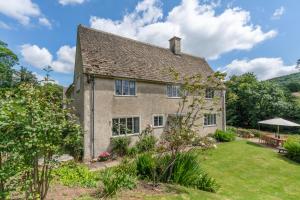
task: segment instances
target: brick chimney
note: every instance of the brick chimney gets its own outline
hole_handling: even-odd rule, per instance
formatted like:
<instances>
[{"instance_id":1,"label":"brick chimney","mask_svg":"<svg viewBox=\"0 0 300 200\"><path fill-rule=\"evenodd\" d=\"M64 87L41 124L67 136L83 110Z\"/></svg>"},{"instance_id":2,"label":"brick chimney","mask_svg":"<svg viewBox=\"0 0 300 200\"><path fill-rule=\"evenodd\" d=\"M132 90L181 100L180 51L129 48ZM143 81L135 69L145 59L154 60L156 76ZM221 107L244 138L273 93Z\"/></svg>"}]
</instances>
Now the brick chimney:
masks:
<instances>
[{"instance_id":1,"label":"brick chimney","mask_svg":"<svg viewBox=\"0 0 300 200\"><path fill-rule=\"evenodd\" d=\"M169 40L169 47L171 51L175 54L180 54L181 52L181 38L175 36L173 37Z\"/></svg>"}]
</instances>

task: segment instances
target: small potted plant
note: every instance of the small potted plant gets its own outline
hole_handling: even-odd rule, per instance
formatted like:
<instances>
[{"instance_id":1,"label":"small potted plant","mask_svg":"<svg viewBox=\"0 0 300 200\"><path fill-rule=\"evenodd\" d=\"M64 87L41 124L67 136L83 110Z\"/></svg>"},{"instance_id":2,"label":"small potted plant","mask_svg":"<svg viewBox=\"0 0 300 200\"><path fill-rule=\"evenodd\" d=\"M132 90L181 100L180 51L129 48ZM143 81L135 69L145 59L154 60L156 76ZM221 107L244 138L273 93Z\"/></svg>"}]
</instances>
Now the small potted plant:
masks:
<instances>
[{"instance_id":1,"label":"small potted plant","mask_svg":"<svg viewBox=\"0 0 300 200\"><path fill-rule=\"evenodd\" d=\"M110 157L110 153L109 153L105 151L105 152L100 153L99 157L98 155L98 160L101 161L107 161Z\"/></svg>"}]
</instances>

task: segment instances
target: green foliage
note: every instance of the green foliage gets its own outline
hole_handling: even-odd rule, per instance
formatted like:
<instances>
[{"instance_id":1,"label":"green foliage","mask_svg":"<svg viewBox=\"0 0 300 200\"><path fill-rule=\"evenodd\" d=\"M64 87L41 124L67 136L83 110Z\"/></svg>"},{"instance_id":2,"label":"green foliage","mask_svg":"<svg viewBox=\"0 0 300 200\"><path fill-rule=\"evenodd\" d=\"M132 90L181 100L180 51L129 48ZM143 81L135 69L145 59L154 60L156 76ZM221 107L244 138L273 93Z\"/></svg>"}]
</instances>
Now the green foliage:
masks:
<instances>
[{"instance_id":1,"label":"green foliage","mask_svg":"<svg viewBox=\"0 0 300 200\"><path fill-rule=\"evenodd\" d=\"M286 88L291 92L296 92L300 91L300 82L299 84L300 77L300 73L293 73L288 75L275 78L274 78L268 81L275 83L276 83Z\"/></svg>"},{"instance_id":2,"label":"green foliage","mask_svg":"<svg viewBox=\"0 0 300 200\"><path fill-rule=\"evenodd\" d=\"M142 135L139 137L139 141L137 141L136 146L139 152L143 152L150 151L154 150L156 142L157 142L157 140L154 135L150 134L146 135Z\"/></svg>"},{"instance_id":3,"label":"green foliage","mask_svg":"<svg viewBox=\"0 0 300 200\"><path fill-rule=\"evenodd\" d=\"M227 112L227 123L234 126L241 127L250 127L254 128L257 127L257 123L259 120L271 118L275 116L286 118L298 119L297 113L300 113L300 108L296 107L296 105L292 96L278 85L274 83L269 81L265 81L259 82L253 73L247 73L240 76L232 76L229 81L226 82L227 90L226 108Z\"/></svg>"},{"instance_id":4,"label":"green foliage","mask_svg":"<svg viewBox=\"0 0 300 200\"><path fill-rule=\"evenodd\" d=\"M51 172L55 164L52 156L61 154L64 150L66 135L62 134L67 127L69 130L68 135L81 135L81 129L77 124L76 119L67 108L62 107L63 102L57 99L57 95L49 90L47 86L37 86L30 84L21 84L16 88L6 92L2 95L6 97L0 100L0 132L1 142L5 145L1 146L1 153L5 152L7 158L0 165L1 166L8 164L7 161L15 156L19 166L16 174L21 176L23 180L18 183L25 194L25 198L34 198L38 197L42 199L46 197L51 176ZM1 180L5 183L10 178ZM42 164L39 164L38 160L42 160ZM7 190L0 186L0 190ZM1 172L4 169L0 167ZM20 188L15 186L15 189ZM0 185L6 185L6 183Z\"/></svg>"},{"instance_id":5,"label":"green foliage","mask_svg":"<svg viewBox=\"0 0 300 200\"><path fill-rule=\"evenodd\" d=\"M105 170L101 177L102 183L103 181L103 196L106 197L112 196L116 194L116 192L122 189L130 189L130 190L136 187L137 180L136 176L136 172L135 165L127 162L123 163L118 167L114 169L115 168L110 168L106 170Z\"/></svg>"},{"instance_id":6,"label":"green foliage","mask_svg":"<svg viewBox=\"0 0 300 200\"><path fill-rule=\"evenodd\" d=\"M120 156L123 156L127 154L130 142L131 142L131 138L126 136L120 136L122 137L118 137L112 138L111 144L112 142L112 152L115 153Z\"/></svg>"},{"instance_id":7,"label":"green foliage","mask_svg":"<svg viewBox=\"0 0 300 200\"><path fill-rule=\"evenodd\" d=\"M287 157L288 157L293 160L297 162L300 162L300 137L295 136L293 137L289 137L287 141L284 144L284 148L287 149Z\"/></svg>"},{"instance_id":8,"label":"green foliage","mask_svg":"<svg viewBox=\"0 0 300 200\"><path fill-rule=\"evenodd\" d=\"M13 75L14 71L13 67L17 64L18 60L17 56L7 47L7 44L1 41L0 42L0 87L9 87L12 85L13 79Z\"/></svg>"},{"instance_id":9,"label":"green foliage","mask_svg":"<svg viewBox=\"0 0 300 200\"><path fill-rule=\"evenodd\" d=\"M217 130L216 129L216 133L215 131L214 137L217 141L222 142L227 142L234 141L236 136L234 132L227 131Z\"/></svg>"},{"instance_id":10,"label":"green foliage","mask_svg":"<svg viewBox=\"0 0 300 200\"><path fill-rule=\"evenodd\" d=\"M154 154L149 153L145 153L138 156L136 161L137 169L137 174L140 178L145 179L151 180L155 179L156 167L156 160L153 155Z\"/></svg>"},{"instance_id":11,"label":"green foliage","mask_svg":"<svg viewBox=\"0 0 300 200\"><path fill-rule=\"evenodd\" d=\"M138 150L136 146L134 146L129 148L128 147L127 155L131 157L133 157L137 155L139 151Z\"/></svg>"},{"instance_id":12,"label":"green foliage","mask_svg":"<svg viewBox=\"0 0 300 200\"><path fill-rule=\"evenodd\" d=\"M73 187L77 186L89 188L97 187L100 178L96 173L90 172L88 167L84 165L75 163L76 162L70 162L64 164L58 168L53 171L53 173L56 179L61 183L66 186L70 186Z\"/></svg>"}]
</instances>

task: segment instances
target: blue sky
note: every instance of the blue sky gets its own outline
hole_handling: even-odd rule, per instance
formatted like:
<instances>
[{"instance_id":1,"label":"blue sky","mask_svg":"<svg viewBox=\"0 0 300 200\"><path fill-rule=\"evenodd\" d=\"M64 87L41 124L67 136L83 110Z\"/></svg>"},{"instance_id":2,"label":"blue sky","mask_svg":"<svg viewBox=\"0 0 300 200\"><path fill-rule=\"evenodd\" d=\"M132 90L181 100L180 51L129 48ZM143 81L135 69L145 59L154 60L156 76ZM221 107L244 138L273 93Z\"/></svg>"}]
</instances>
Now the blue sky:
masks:
<instances>
[{"instance_id":1,"label":"blue sky","mask_svg":"<svg viewBox=\"0 0 300 200\"><path fill-rule=\"evenodd\" d=\"M269 1L253 0L249 1L243 0L222 0L218 1L198 0L81 0L12 0L6 1L0 0L0 39L8 44L10 48L16 52L20 59L20 63L28 68L40 77L44 75L42 68L46 65L51 65L55 69L51 76L61 84L67 86L72 82L73 76L72 72L74 63L74 57L76 41L76 29L78 24L99 29L161 46L168 47L168 39L175 35L182 38L183 51L195 55L205 57L211 66L216 70L226 71L229 75L253 72L262 80L277 76L296 72L295 66L296 60L300 58L300 47L299 42L300 28L297 21L300 17L300 0L275 0Z\"/></svg>"}]
</instances>

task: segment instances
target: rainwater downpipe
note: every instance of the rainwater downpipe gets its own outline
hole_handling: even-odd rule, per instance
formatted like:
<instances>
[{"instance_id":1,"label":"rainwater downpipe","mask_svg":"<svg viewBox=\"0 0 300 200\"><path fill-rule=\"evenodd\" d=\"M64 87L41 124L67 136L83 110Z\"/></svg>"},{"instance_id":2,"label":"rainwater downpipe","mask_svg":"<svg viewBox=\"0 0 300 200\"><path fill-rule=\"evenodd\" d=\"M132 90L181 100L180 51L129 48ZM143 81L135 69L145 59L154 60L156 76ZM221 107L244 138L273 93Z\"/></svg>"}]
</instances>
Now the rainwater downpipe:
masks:
<instances>
[{"instance_id":1,"label":"rainwater downpipe","mask_svg":"<svg viewBox=\"0 0 300 200\"><path fill-rule=\"evenodd\" d=\"M91 122L92 124L91 128L92 128L91 134L93 135L91 135L92 154L92 159L96 158L95 157L94 143L95 121L94 117L95 118L94 112L95 108L94 101L95 103L95 79L94 75L91 76L92 92L92 96L91 100L92 100L91 104L92 104L91 110L92 112L91 116L92 118Z\"/></svg>"}]
</instances>

